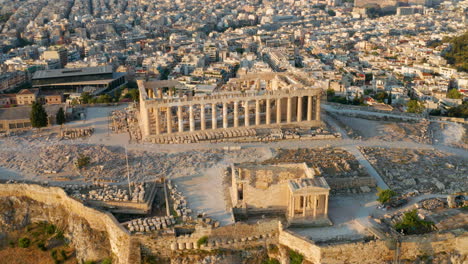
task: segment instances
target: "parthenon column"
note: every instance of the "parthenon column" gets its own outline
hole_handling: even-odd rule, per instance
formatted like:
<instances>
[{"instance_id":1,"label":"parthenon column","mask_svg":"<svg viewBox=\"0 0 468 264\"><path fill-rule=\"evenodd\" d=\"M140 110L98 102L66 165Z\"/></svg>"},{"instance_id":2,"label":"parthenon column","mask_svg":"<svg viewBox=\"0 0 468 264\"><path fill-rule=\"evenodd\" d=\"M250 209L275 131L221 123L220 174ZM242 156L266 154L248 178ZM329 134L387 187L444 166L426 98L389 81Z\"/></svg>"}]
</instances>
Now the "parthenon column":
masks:
<instances>
[{"instance_id":1,"label":"parthenon column","mask_svg":"<svg viewBox=\"0 0 468 264\"><path fill-rule=\"evenodd\" d=\"M287 123L291 123L292 117L292 99L291 97L287 97Z\"/></svg>"},{"instance_id":2,"label":"parthenon column","mask_svg":"<svg viewBox=\"0 0 468 264\"><path fill-rule=\"evenodd\" d=\"M325 210L324 208L325 216L329 215L328 214L328 194L324 195L325 197Z\"/></svg>"},{"instance_id":3,"label":"parthenon column","mask_svg":"<svg viewBox=\"0 0 468 264\"><path fill-rule=\"evenodd\" d=\"M227 103L224 102L223 105L223 128L226 128L224 129L228 128L228 124L227 111Z\"/></svg>"},{"instance_id":4,"label":"parthenon column","mask_svg":"<svg viewBox=\"0 0 468 264\"><path fill-rule=\"evenodd\" d=\"M205 113L205 104L200 104L200 109L201 125L201 129L202 131L206 130L206 126Z\"/></svg>"},{"instance_id":5,"label":"parthenon column","mask_svg":"<svg viewBox=\"0 0 468 264\"><path fill-rule=\"evenodd\" d=\"M271 122L271 111L270 113L271 108L270 108L271 106L270 99L266 99L266 123L268 126Z\"/></svg>"},{"instance_id":6,"label":"parthenon column","mask_svg":"<svg viewBox=\"0 0 468 264\"><path fill-rule=\"evenodd\" d=\"M216 109L216 103L213 103L212 106L212 129L216 129L217 127Z\"/></svg>"},{"instance_id":7,"label":"parthenon column","mask_svg":"<svg viewBox=\"0 0 468 264\"><path fill-rule=\"evenodd\" d=\"M172 118L171 107L169 106L168 105L166 113L167 129L167 133L170 134L172 133Z\"/></svg>"},{"instance_id":8,"label":"parthenon column","mask_svg":"<svg viewBox=\"0 0 468 264\"><path fill-rule=\"evenodd\" d=\"M315 219L317 212L317 195L314 195L314 204L313 209L314 207L313 216Z\"/></svg>"},{"instance_id":9,"label":"parthenon column","mask_svg":"<svg viewBox=\"0 0 468 264\"><path fill-rule=\"evenodd\" d=\"M308 96L307 111L307 121L311 121L312 119L312 96Z\"/></svg>"},{"instance_id":10,"label":"parthenon column","mask_svg":"<svg viewBox=\"0 0 468 264\"><path fill-rule=\"evenodd\" d=\"M236 102L238 101L234 102L234 115L233 113L234 119L234 126L236 129L239 125L238 114L238 102Z\"/></svg>"},{"instance_id":11,"label":"parthenon column","mask_svg":"<svg viewBox=\"0 0 468 264\"><path fill-rule=\"evenodd\" d=\"M159 108L154 108L155 123L156 129L156 135L159 135L160 133L160 118L159 114L160 114Z\"/></svg>"},{"instance_id":12,"label":"parthenon column","mask_svg":"<svg viewBox=\"0 0 468 264\"><path fill-rule=\"evenodd\" d=\"M303 217L307 216L306 215L307 200L307 196L303 195L305 196L302 196L303 200Z\"/></svg>"},{"instance_id":13,"label":"parthenon column","mask_svg":"<svg viewBox=\"0 0 468 264\"><path fill-rule=\"evenodd\" d=\"M249 127L249 101L245 101L244 114L244 119L245 127Z\"/></svg>"},{"instance_id":14,"label":"parthenon column","mask_svg":"<svg viewBox=\"0 0 468 264\"><path fill-rule=\"evenodd\" d=\"M276 100L277 102L276 107L277 107L276 111L277 109L276 113L277 111L276 116L276 123L279 124L281 123L281 98L280 98Z\"/></svg>"},{"instance_id":15,"label":"parthenon column","mask_svg":"<svg viewBox=\"0 0 468 264\"><path fill-rule=\"evenodd\" d=\"M191 132L195 131L195 123L194 116L193 105L190 105L189 108L189 118L190 130Z\"/></svg>"},{"instance_id":16,"label":"parthenon column","mask_svg":"<svg viewBox=\"0 0 468 264\"><path fill-rule=\"evenodd\" d=\"M316 96L315 98L316 98L315 111L315 120L320 120L320 96Z\"/></svg>"},{"instance_id":17,"label":"parthenon column","mask_svg":"<svg viewBox=\"0 0 468 264\"><path fill-rule=\"evenodd\" d=\"M297 98L297 117L296 121L299 122L303 121L302 120L302 97L300 96L298 97Z\"/></svg>"},{"instance_id":18,"label":"parthenon column","mask_svg":"<svg viewBox=\"0 0 468 264\"><path fill-rule=\"evenodd\" d=\"M255 123L257 126L260 125L260 101L258 100L256 100L255 116Z\"/></svg>"},{"instance_id":19,"label":"parthenon column","mask_svg":"<svg viewBox=\"0 0 468 264\"><path fill-rule=\"evenodd\" d=\"M183 132L183 121L182 110L182 106L178 106L178 114L177 112L178 118L178 130L179 132Z\"/></svg>"}]
</instances>

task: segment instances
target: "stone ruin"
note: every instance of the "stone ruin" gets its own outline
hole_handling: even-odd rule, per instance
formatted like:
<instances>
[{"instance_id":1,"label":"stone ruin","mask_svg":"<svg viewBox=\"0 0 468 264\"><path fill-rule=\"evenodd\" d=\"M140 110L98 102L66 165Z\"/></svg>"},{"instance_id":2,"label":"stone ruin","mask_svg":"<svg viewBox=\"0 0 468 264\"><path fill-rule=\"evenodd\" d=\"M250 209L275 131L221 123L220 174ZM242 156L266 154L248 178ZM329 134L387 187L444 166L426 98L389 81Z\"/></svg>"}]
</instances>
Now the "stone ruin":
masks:
<instances>
[{"instance_id":1,"label":"stone ruin","mask_svg":"<svg viewBox=\"0 0 468 264\"><path fill-rule=\"evenodd\" d=\"M77 128L73 129L65 129L60 132L60 138L63 139L74 139L83 137L87 137L91 136L94 132L94 128L86 128L78 129L80 128Z\"/></svg>"},{"instance_id":2,"label":"stone ruin","mask_svg":"<svg viewBox=\"0 0 468 264\"><path fill-rule=\"evenodd\" d=\"M145 199L146 187L149 187L147 183L137 183L131 182L132 192L131 196L129 194L127 185L123 186L111 185L102 183L98 183L95 185L66 185L65 188L72 196L81 200L91 200L108 202L109 201L125 202L144 203Z\"/></svg>"},{"instance_id":3,"label":"stone ruin","mask_svg":"<svg viewBox=\"0 0 468 264\"><path fill-rule=\"evenodd\" d=\"M188 206L185 196L181 195L183 194L177 190L177 186L175 183L174 186L170 180L168 180L167 183L167 187L169 191L170 196L173 203L172 204L173 208L177 215L177 216L181 217L183 222L187 221L192 220L192 219L191 215L192 211Z\"/></svg>"},{"instance_id":4,"label":"stone ruin","mask_svg":"<svg viewBox=\"0 0 468 264\"><path fill-rule=\"evenodd\" d=\"M152 217L142 218L132 220L123 224L130 232L134 233L138 232L142 232L147 233L166 229L176 224L176 220L175 220L174 216L156 216Z\"/></svg>"}]
</instances>

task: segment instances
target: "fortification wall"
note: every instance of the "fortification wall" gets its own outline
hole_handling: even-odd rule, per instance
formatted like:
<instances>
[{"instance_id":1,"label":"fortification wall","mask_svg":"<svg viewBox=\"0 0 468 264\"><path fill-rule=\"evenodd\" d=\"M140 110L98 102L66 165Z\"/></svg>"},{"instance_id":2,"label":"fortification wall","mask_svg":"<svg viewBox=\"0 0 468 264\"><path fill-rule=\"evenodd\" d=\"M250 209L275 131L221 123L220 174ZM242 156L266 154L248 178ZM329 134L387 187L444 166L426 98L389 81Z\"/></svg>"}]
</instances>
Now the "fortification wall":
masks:
<instances>
[{"instance_id":1,"label":"fortification wall","mask_svg":"<svg viewBox=\"0 0 468 264\"><path fill-rule=\"evenodd\" d=\"M388 261L393 261L395 256L396 241L391 239L378 240L367 242L360 242L337 244L323 246L315 245L313 241L286 230L280 230L279 237L279 243L302 254L307 260L313 263L330 264L353 263L365 264L384 263ZM404 237L399 247L400 253L399 258L403 260L414 260L422 256L432 256L436 254L444 254L455 253L461 255L461 263L467 258L468 252L468 234L462 230L452 232L410 236Z\"/></svg>"},{"instance_id":2,"label":"fortification wall","mask_svg":"<svg viewBox=\"0 0 468 264\"><path fill-rule=\"evenodd\" d=\"M133 243L129 233L124 228L120 226L116 219L110 214L105 212L101 212L95 209L87 207L81 203L69 197L63 189L55 187L45 187L37 185L21 184L0 184L0 197L8 197L12 196L21 197L26 197L41 203L51 206L59 207L64 209L71 214L86 220L90 227L95 230L106 232L110 246L110 250L116 259L116 263L120 264L135 263L140 263L140 257L138 253L139 247Z\"/></svg>"},{"instance_id":3,"label":"fortification wall","mask_svg":"<svg viewBox=\"0 0 468 264\"><path fill-rule=\"evenodd\" d=\"M370 177L360 177L358 178L333 178L327 179L327 182L331 189L340 189L355 188L363 186L375 187L376 186L376 182L374 178Z\"/></svg>"},{"instance_id":4,"label":"fortification wall","mask_svg":"<svg viewBox=\"0 0 468 264\"><path fill-rule=\"evenodd\" d=\"M279 237L279 243L282 245L294 250L299 253L303 255L305 259L314 263L320 263L321 255L321 248L317 246L310 240L304 237L298 235L286 230L280 230Z\"/></svg>"}]
</instances>

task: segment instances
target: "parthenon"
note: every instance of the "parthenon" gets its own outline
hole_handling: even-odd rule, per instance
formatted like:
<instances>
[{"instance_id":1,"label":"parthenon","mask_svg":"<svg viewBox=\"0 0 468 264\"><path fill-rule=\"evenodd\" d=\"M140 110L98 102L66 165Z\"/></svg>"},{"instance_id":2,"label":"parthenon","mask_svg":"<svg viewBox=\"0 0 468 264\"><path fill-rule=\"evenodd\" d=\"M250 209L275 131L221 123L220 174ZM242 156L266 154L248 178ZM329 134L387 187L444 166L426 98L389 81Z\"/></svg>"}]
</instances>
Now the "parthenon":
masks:
<instances>
[{"instance_id":1,"label":"parthenon","mask_svg":"<svg viewBox=\"0 0 468 264\"><path fill-rule=\"evenodd\" d=\"M184 93L172 82L164 82L159 81L151 82L137 81L140 93L140 122L143 138L150 141L159 137L183 135L205 132L228 131L243 133L242 130L265 128L278 128L292 126L301 126L316 127L320 126L320 100L321 90L317 88L305 87L297 78L271 73L267 76L258 76L254 79L249 76L241 78L231 79L221 91L201 95L189 93Z\"/></svg>"}]
</instances>

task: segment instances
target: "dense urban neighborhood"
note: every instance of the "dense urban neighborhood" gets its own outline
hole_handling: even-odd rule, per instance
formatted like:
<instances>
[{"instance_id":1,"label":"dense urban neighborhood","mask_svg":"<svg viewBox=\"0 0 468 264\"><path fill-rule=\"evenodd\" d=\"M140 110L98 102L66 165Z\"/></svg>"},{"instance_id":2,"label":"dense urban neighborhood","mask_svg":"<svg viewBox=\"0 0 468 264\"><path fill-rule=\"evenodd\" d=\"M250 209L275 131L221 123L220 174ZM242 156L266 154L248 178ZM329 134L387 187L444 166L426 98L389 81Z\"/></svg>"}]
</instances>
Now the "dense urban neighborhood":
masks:
<instances>
[{"instance_id":1,"label":"dense urban neighborhood","mask_svg":"<svg viewBox=\"0 0 468 264\"><path fill-rule=\"evenodd\" d=\"M468 263L468 0L125 0L0 0L0 263L127 264L212 264L331 264Z\"/></svg>"}]
</instances>

